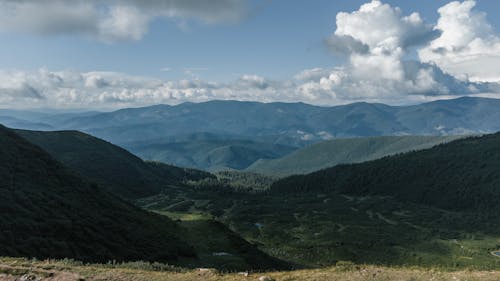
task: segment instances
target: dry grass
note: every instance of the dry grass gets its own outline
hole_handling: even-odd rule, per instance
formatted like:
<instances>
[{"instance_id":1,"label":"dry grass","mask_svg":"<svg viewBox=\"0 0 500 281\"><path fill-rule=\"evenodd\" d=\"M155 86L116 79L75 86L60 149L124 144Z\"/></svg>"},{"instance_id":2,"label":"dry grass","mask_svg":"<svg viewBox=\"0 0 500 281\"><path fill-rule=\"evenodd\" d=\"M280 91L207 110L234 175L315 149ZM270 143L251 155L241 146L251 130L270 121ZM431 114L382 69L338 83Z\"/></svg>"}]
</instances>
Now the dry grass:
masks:
<instances>
[{"instance_id":1,"label":"dry grass","mask_svg":"<svg viewBox=\"0 0 500 281\"><path fill-rule=\"evenodd\" d=\"M251 273L247 276L239 273L220 273L214 270L193 270L159 271L135 269L130 269L122 266L90 265L81 265L65 261L31 261L24 259L0 258L0 280L38 280L43 281L48 280L71 281L89 280L154 281L217 281L258 280L262 276L267 276L276 281L321 281L326 280L337 281L388 281L392 280L403 281L472 281L476 280L493 281L500 280L500 271L443 271L434 269L412 268L396 268L369 266L358 266L352 265L317 269L300 270L285 272Z\"/></svg>"}]
</instances>

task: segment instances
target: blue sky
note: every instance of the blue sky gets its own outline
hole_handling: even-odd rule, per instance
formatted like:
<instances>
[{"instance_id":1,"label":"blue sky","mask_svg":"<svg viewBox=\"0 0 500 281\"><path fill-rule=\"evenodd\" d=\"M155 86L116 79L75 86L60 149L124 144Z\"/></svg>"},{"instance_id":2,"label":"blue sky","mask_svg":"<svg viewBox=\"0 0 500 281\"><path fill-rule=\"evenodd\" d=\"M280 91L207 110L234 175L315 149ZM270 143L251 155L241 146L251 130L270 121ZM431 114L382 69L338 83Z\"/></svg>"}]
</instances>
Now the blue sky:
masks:
<instances>
[{"instance_id":1,"label":"blue sky","mask_svg":"<svg viewBox=\"0 0 500 281\"><path fill-rule=\"evenodd\" d=\"M202 95L201 100L221 97L239 99L239 93L232 84L245 76L254 82L261 83L261 88L274 87L273 93L280 91L279 87L289 89L275 84L288 82L306 69L322 69L324 77L332 77L326 70L336 67L354 68L353 54L334 53L325 42L336 30L336 15L341 12L352 13L370 1L348 1L316 0L312 1L286 0L264 1L213 0L214 11L206 13L195 7L184 7L178 12L175 6L182 1L170 0L163 1L172 6L156 8L175 9L168 16L155 14L147 9L139 12L148 16L147 30L131 35L121 30L99 31L95 34L67 18L54 22L50 22L58 13L51 13L50 9L65 12L73 7L68 2L81 3L77 0L65 2L45 0L40 2L52 3L47 8L47 17L37 16L30 20L29 9L17 6L14 1L2 0L0 4L21 14L18 18L10 19L8 13L0 14L0 65L6 80L13 81L12 75L39 75L40 69L46 72L101 73L118 73L133 77L142 77L163 83L182 80L196 81L204 85L188 87L204 89L207 83L217 83L217 87L230 88L222 95L197 93L189 95ZM385 0L381 4L401 8L403 17L418 12L424 23L434 28L440 16L437 10L452 1L433 0L405 1ZM323 93L311 99L282 95L267 99L255 94L255 100L270 101L277 100L332 104L361 100L395 103L418 102L408 89L408 99L401 97L385 99L386 94L375 94L365 97L337 98L328 101L328 94ZM477 0L473 12L485 13L488 24L492 27L488 35L478 32L483 39L498 35L500 19L494 15L500 8L500 1ZM436 65L446 73L463 81L468 72L442 62ZM48 93L33 81L27 79L13 83L22 88L31 88L45 98ZM139 105L157 102L171 103L172 94L163 100L158 99L118 102L113 106ZM396 60L420 60L417 51L423 46L405 47L403 57ZM488 55L497 56L496 39L489 43ZM97 1L99 8L116 5L117 1L109 0ZM477 77L472 82L496 81L496 77ZM141 7L140 1L128 0L125 5ZM491 94L492 89L480 90L473 93ZM331 91L353 91L342 86ZM451 88L469 87L470 81L465 81L466 85L456 85ZM427 96L436 96L435 89L431 89ZM172 103L188 100L176 97ZM219 18L218 9L224 10L223 17ZM76 14L82 8L74 4ZM343 74L353 78L356 72ZM242 99L252 99L246 92ZM9 88L0 83L0 90ZM443 97L456 94L448 91ZM10 91L9 100L13 100L13 95ZM227 3L232 3L232 8L227 8ZM38 26L48 26L44 30ZM36 102L28 105L37 106Z\"/></svg>"},{"instance_id":2,"label":"blue sky","mask_svg":"<svg viewBox=\"0 0 500 281\"><path fill-rule=\"evenodd\" d=\"M187 68L202 68L207 70L196 71L199 77L216 81L232 80L244 74L251 73L275 79L285 79L304 69L318 67L328 67L338 64L341 59L328 51L322 41L335 30L335 15L341 11L353 11L366 1L353 0L347 1L315 0L311 1L297 0L276 0L272 1L254 1L250 4L253 10L253 14L237 23L225 23L206 25L191 21L186 29L179 27L175 21L167 19L156 19L143 40L106 43L78 36L62 35L48 37L39 35L16 33L0 34L0 63L4 68L30 70L46 67L54 70L69 69L81 71L116 71L136 75L143 75L169 79L190 78L183 71ZM419 1L383 1L402 8L405 13L417 11L430 21L435 22L438 16L437 9L450 1L423 0ZM500 11L500 1L478 1L477 9L485 11ZM495 27L500 25L500 18L489 15L489 20ZM159 71L164 68L171 68L170 73Z\"/></svg>"}]
</instances>

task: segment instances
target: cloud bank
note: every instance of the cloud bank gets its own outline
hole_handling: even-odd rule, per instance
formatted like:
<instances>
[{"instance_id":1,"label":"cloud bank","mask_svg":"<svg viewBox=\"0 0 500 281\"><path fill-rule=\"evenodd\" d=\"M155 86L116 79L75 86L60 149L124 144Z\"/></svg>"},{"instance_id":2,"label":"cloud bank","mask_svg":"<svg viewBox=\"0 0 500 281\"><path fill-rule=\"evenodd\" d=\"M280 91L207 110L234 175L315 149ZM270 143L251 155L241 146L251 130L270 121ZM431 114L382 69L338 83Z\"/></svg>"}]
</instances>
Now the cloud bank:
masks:
<instances>
[{"instance_id":1,"label":"cloud bank","mask_svg":"<svg viewBox=\"0 0 500 281\"><path fill-rule=\"evenodd\" d=\"M330 38L325 41L333 51L348 57L349 63L341 68L332 71L303 85L303 90L312 91L334 92L336 97L345 100L358 100L375 99L393 101L404 99L413 100L420 97L476 94L485 91L491 91L492 87L476 80L477 83L462 79L442 70L438 61L430 59L419 61L407 59L412 48L429 48L428 46L448 35L450 27L426 24L418 13L405 14L398 8L375 0L361 6L358 10L350 13L342 12L337 14L336 21L337 28Z\"/></svg>"},{"instance_id":2,"label":"cloud bank","mask_svg":"<svg viewBox=\"0 0 500 281\"><path fill-rule=\"evenodd\" d=\"M246 15L246 5L244 0L214 0L208 1L198 0L82 0L0 0L0 32L23 32L44 35L77 34L107 42L142 39L147 32L150 24L153 20L164 18L177 21L181 24L187 20L195 20L209 24L224 22L236 22Z\"/></svg>"},{"instance_id":3,"label":"cloud bank","mask_svg":"<svg viewBox=\"0 0 500 281\"><path fill-rule=\"evenodd\" d=\"M396 104L408 104L467 95L500 97L500 39L486 20L486 14L474 10L475 1L451 2L438 10L440 16L436 24L426 23L418 13L405 14L402 10L377 0L362 5L357 11L338 13L336 17L336 30L324 41L332 50L347 59L345 64L327 69L319 68L307 69L284 81L276 81L252 74L244 75L233 81L221 83L200 80L196 75L190 75L190 80L166 81L111 72L96 72L52 71L45 69L32 72L0 71L0 104L15 107L107 108L150 105L159 103L174 104L188 101L199 102L216 99L231 100L302 102L320 105L334 105L362 101ZM209 23L224 20L234 20L234 10L240 10L241 1L216 0L213 7L198 8L199 1L118 1L108 1L74 2L83 7L78 12L79 16L94 13L98 2L119 7L119 3L129 3L128 9L141 11L138 15L147 15L146 11L162 11L164 17L192 17ZM86 16L82 16L82 21L72 21L82 30L99 30L93 35L109 37L113 39L142 37L144 31L140 24L133 29L123 28L123 37L118 31L123 24L103 24L109 27L109 31L84 24ZM54 32L51 22L37 27L37 32ZM35 1L5 2L1 5L37 5ZM29 29L33 28L30 22L16 27ZM145 27L152 16L148 16L144 19ZM411 53L417 51L419 61ZM105 9L104 14L112 13L111 9ZM226 8L217 9L217 3ZM135 21L134 17L125 17Z\"/></svg>"}]
</instances>

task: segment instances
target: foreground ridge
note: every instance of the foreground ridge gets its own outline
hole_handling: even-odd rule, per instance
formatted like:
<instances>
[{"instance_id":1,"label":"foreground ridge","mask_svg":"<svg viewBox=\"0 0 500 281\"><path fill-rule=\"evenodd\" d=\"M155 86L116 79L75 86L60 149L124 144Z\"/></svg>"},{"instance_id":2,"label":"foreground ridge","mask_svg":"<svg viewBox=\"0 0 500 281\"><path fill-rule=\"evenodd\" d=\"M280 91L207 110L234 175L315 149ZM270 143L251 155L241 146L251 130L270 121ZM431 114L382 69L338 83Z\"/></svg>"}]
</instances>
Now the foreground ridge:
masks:
<instances>
[{"instance_id":1,"label":"foreground ridge","mask_svg":"<svg viewBox=\"0 0 500 281\"><path fill-rule=\"evenodd\" d=\"M86 265L70 260L50 260L40 261L5 257L0 259L0 280L62 280L66 281L95 280L166 280L201 280L205 281L218 280L234 281L241 280L312 280L348 281L353 280L359 281L370 280L380 281L395 280L403 281L410 280L414 281L433 280L437 281L446 280L471 280L491 281L500 279L500 271L445 271L438 268L398 267L384 267L361 265L355 265L348 263L340 263L336 266L319 269L313 269L277 272L241 272L225 273L210 269L203 269L187 270L163 264L142 262L115 264L92 264Z\"/></svg>"}]
</instances>

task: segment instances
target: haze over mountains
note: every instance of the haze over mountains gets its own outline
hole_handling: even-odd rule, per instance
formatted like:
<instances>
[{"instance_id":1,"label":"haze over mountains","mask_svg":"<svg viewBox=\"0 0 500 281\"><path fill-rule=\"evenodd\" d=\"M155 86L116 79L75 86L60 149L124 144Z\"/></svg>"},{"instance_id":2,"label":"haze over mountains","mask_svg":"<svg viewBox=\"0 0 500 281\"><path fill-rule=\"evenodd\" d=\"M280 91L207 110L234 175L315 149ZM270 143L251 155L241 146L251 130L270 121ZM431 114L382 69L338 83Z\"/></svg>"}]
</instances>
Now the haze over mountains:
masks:
<instances>
[{"instance_id":1,"label":"haze over mountains","mask_svg":"<svg viewBox=\"0 0 500 281\"><path fill-rule=\"evenodd\" d=\"M148 107L123 109L105 113L92 112L53 114L24 111L0 110L0 116L7 126L24 129L49 130L79 130L119 145L146 160L156 160L179 166L211 170L228 169L245 169L259 159L271 159L280 158L297 149L320 141L336 138L399 135L455 135L489 133L500 130L499 114L500 100L494 99L465 97L452 100L443 100L411 106L389 106L381 104L360 103L331 107L321 107L298 103L269 103L226 101L213 101L202 103L184 103L176 106L158 105Z\"/></svg>"}]
</instances>

